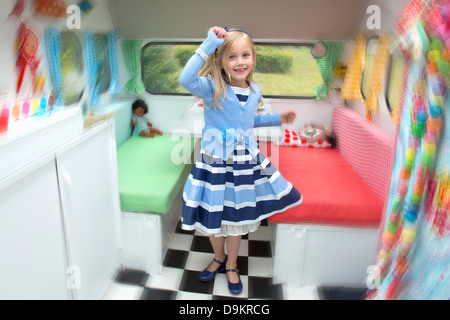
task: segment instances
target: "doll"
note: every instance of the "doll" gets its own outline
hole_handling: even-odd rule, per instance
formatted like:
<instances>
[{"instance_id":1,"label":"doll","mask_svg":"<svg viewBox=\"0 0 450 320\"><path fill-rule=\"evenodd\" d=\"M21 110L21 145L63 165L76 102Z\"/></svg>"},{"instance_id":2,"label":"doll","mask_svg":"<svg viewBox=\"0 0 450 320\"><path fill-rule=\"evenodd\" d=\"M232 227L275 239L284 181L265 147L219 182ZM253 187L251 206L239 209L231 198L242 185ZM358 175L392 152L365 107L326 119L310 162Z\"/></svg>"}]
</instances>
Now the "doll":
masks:
<instances>
[{"instance_id":1,"label":"doll","mask_svg":"<svg viewBox=\"0 0 450 320\"><path fill-rule=\"evenodd\" d=\"M133 136L155 137L155 134L162 135L163 133L159 130L152 127L152 123L148 121L148 120L144 115L148 113L148 107L146 103L142 100L139 99L134 102L132 106L133 114L131 122L133 129Z\"/></svg>"}]
</instances>

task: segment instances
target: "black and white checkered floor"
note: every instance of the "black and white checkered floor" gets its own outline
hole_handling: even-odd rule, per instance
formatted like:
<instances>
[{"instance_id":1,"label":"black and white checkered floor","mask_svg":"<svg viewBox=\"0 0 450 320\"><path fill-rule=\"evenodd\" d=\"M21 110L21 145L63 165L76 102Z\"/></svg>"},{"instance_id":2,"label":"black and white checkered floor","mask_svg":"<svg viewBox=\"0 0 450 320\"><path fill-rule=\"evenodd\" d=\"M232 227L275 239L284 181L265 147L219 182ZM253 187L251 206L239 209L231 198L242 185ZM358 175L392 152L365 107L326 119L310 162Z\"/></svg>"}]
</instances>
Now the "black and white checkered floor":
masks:
<instances>
[{"instance_id":1,"label":"black and white checkered floor","mask_svg":"<svg viewBox=\"0 0 450 320\"><path fill-rule=\"evenodd\" d=\"M271 235L267 222L263 221L258 230L243 237L238 258L238 266L243 284L243 292L238 295L232 295L228 290L226 272L219 273L214 280L207 282L198 281L198 275L212 260L214 256L208 237L202 236L195 232L187 232L178 227L172 239L163 264L163 273L157 276L151 276L144 272L133 270L125 270L120 272L104 297L107 300L193 300L248 299L293 300L315 300L319 299L316 287L290 288L280 285L274 285L272 280L273 272L272 252L270 241Z\"/></svg>"}]
</instances>

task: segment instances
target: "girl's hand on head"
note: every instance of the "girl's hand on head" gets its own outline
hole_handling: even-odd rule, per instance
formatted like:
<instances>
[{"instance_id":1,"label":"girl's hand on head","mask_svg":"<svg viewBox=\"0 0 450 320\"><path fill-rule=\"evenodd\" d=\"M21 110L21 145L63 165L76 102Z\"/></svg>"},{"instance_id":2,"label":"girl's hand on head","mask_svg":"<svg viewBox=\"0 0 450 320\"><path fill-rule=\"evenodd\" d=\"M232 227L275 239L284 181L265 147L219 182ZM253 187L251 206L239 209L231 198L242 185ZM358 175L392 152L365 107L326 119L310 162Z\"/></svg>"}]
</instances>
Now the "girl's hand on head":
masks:
<instances>
[{"instance_id":1,"label":"girl's hand on head","mask_svg":"<svg viewBox=\"0 0 450 320\"><path fill-rule=\"evenodd\" d=\"M223 28L215 26L216 27L212 27L209 31L213 32L219 38L224 39L228 36L228 32Z\"/></svg>"},{"instance_id":2,"label":"girl's hand on head","mask_svg":"<svg viewBox=\"0 0 450 320\"><path fill-rule=\"evenodd\" d=\"M281 115L281 123L284 123L289 124L293 122L295 120L296 116L296 112L291 110L289 111L287 111L282 114Z\"/></svg>"}]
</instances>

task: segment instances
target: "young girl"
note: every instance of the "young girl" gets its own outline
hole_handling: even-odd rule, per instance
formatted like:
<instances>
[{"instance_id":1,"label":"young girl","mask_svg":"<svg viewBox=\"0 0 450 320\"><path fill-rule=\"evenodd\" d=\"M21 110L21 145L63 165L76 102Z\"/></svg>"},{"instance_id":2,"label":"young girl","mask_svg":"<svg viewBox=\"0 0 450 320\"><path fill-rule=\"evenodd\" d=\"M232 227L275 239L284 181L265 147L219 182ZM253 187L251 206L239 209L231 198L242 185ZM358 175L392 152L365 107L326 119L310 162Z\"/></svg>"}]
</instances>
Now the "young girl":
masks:
<instances>
[{"instance_id":1,"label":"young girl","mask_svg":"<svg viewBox=\"0 0 450 320\"><path fill-rule=\"evenodd\" d=\"M132 105L132 109L133 113L132 117L131 124L133 128L133 136L137 136L154 137L155 134L162 135L161 131L152 127L152 123L148 121L148 120L144 115L148 113L148 107L144 100L137 99Z\"/></svg>"},{"instance_id":2,"label":"young girl","mask_svg":"<svg viewBox=\"0 0 450 320\"><path fill-rule=\"evenodd\" d=\"M253 82L253 74L255 67L255 48L252 38L242 30L228 30L218 27L214 27L209 30L207 38L186 65L180 77L180 84L198 98L203 99L205 124L200 155L186 182L183 193L182 228L186 230L198 230L208 234L215 254L214 260L198 275L201 281L213 280L219 270L227 269L228 286L231 293L238 294L242 292L242 285L236 264L242 235L255 231L263 219L297 205L301 203L302 197L294 187L282 177L275 167L258 151L258 145L253 138L253 127L264 126L279 126L283 123L291 123L295 118L295 112L290 111L283 114L261 115L255 114L262 95L259 86ZM224 247L226 241L227 247L227 256Z\"/></svg>"}]
</instances>

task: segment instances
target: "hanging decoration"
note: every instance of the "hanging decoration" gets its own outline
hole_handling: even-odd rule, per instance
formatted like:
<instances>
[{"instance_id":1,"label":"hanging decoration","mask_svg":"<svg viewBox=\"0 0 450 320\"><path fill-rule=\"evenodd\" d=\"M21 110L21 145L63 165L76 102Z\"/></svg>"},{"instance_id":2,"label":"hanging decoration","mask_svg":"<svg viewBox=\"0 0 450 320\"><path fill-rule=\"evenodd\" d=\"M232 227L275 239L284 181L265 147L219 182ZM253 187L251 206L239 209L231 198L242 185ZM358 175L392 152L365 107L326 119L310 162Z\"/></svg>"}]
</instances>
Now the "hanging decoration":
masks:
<instances>
[{"instance_id":1,"label":"hanging decoration","mask_svg":"<svg viewBox=\"0 0 450 320\"><path fill-rule=\"evenodd\" d=\"M97 82L98 74L98 64L96 54L94 38L94 33L90 32L85 32L84 37L85 59L87 67L87 77L89 89L89 96L88 100L89 112L93 106L97 105L100 101L99 90L99 86Z\"/></svg>"},{"instance_id":2,"label":"hanging decoration","mask_svg":"<svg viewBox=\"0 0 450 320\"><path fill-rule=\"evenodd\" d=\"M142 40L121 40L121 44L122 48L123 56L131 77L125 86L128 94L139 94L145 91L145 86L141 78L140 72L141 64L142 44Z\"/></svg>"},{"instance_id":3,"label":"hanging decoration","mask_svg":"<svg viewBox=\"0 0 450 320\"><path fill-rule=\"evenodd\" d=\"M327 55L327 47L325 43L321 40L320 41L316 43L312 46L311 51L312 56L316 59L320 59Z\"/></svg>"},{"instance_id":4,"label":"hanging decoration","mask_svg":"<svg viewBox=\"0 0 450 320\"><path fill-rule=\"evenodd\" d=\"M372 74L370 82L369 94L365 101L366 107L366 118L370 121L372 121L373 115L377 112L378 106L378 98L381 92L384 79L386 73L389 56L389 52L390 40L389 36L385 34L380 34L378 42L377 49L371 73Z\"/></svg>"},{"instance_id":5,"label":"hanging decoration","mask_svg":"<svg viewBox=\"0 0 450 320\"><path fill-rule=\"evenodd\" d=\"M82 14L82 15L86 15L89 14L96 5L95 1L93 0L82 0L78 2L78 7L79 7Z\"/></svg>"},{"instance_id":6,"label":"hanging decoration","mask_svg":"<svg viewBox=\"0 0 450 320\"><path fill-rule=\"evenodd\" d=\"M108 45L108 49L110 62L110 68L111 76L110 91L112 95L119 94L121 90L118 79L119 77L119 68L117 52L117 36L115 30L107 34Z\"/></svg>"},{"instance_id":7,"label":"hanging decoration","mask_svg":"<svg viewBox=\"0 0 450 320\"><path fill-rule=\"evenodd\" d=\"M64 0L33 0L33 2L34 12L37 14L48 17L62 18L66 18L67 14L67 5Z\"/></svg>"},{"instance_id":8,"label":"hanging decoration","mask_svg":"<svg viewBox=\"0 0 450 320\"><path fill-rule=\"evenodd\" d=\"M450 1L437 1L424 13L421 1L413 1L406 7L405 16L399 21L413 28L408 29L404 24L397 28L404 39L415 39L410 42L403 42L410 72L405 97L400 123L397 150L392 177L391 190L383 231L376 260L376 266L368 279L379 282L373 291L367 292L370 299L450 299L450 294L448 266L450 262L449 202L450 128L444 129L444 122L449 121L450 115L445 109L450 100L447 94L449 86L445 79L449 77L450 67L450 58L443 53L450 47L445 44L450 38L443 37L449 16ZM422 17L431 17L435 24L431 24L429 18L423 19L427 23L421 28L427 31L427 42L413 36ZM430 47L423 46L430 42ZM444 32L437 32L438 28Z\"/></svg>"},{"instance_id":9,"label":"hanging decoration","mask_svg":"<svg viewBox=\"0 0 450 320\"><path fill-rule=\"evenodd\" d=\"M27 68L31 71L32 82L34 82L36 78L36 74L40 63L40 59L37 55L39 44L38 37L34 34L32 30L28 28L22 23L19 29L20 34L17 43L20 43L18 51L18 56L15 64L15 68L18 75L16 91L17 95L20 92L23 82Z\"/></svg>"},{"instance_id":10,"label":"hanging decoration","mask_svg":"<svg viewBox=\"0 0 450 320\"><path fill-rule=\"evenodd\" d=\"M315 45L312 50L312 54L317 60L323 83L314 89L314 93L316 94L316 100L322 100L328 98L328 93L331 81L332 81L335 75L335 70L338 65L342 55L345 43L341 41L328 41L325 43L321 41ZM334 92L336 92L334 88L331 86Z\"/></svg>"},{"instance_id":11,"label":"hanging decoration","mask_svg":"<svg viewBox=\"0 0 450 320\"><path fill-rule=\"evenodd\" d=\"M342 64L344 63L340 62L336 68L335 73L335 77L342 77L340 76L344 77L346 73L347 67Z\"/></svg>"},{"instance_id":12,"label":"hanging decoration","mask_svg":"<svg viewBox=\"0 0 450 320\"><path fill-rule=\"evenodd\" d=\"M366 46L367 38L365 34L359 33L356 38L353 50L350 61L349 61L340 96L342 99L363 100L361 92L361 87L362 75L365 63L365 58Z\"/></svg>"},{"instance_id":13,"label":"hanging decoration","mask_svg":"<svg viewBox=\"0 0 450 320\"><path fill-rule=\"evenodd\" d=\"M17 0L15 7L14 7L9 16L9 18L15 18L19 19L24 11L25 7L25 0Z\"/></svg>"},{"instance_id":14,"label":"hanging decoration","mask_svg":"<svg viewBox=\"0 0 450 320\"><path fill-rule=\"evenodd\" d=\"M7 18L13 20L17 25L17 30L14 45L14 50L16 54L16 60L14 64L14 71L17 77L15 92L8 98L9 102L9 107L8 122L13 122L27 117L33 115L39 115L45 112L50 105L48 96L45 92L46 74L41 68L41 60L39 53L40 37L36 30L39 30L35 26L27 21L23 16L27 3L25 0L18 0ZM3 111L4 115L7 112Z\"/></svg>"}]
</instances>

